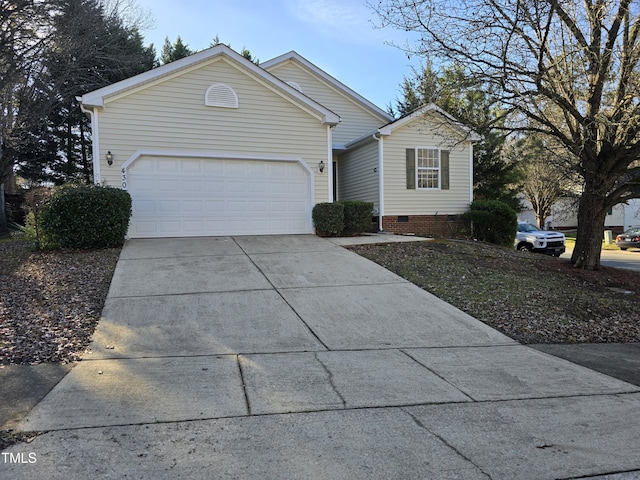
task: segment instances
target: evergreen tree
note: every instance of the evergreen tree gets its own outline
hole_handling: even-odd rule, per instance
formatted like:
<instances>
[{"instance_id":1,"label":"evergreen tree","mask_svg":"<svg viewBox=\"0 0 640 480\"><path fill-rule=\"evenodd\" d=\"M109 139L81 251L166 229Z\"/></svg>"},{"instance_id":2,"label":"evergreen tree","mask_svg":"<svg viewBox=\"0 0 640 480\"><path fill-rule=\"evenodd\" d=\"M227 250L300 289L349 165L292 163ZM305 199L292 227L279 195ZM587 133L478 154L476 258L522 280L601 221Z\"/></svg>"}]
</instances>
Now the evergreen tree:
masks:
<instances>
[{"instance_id":1,"label":"evergreen tree","mask_svg":"<svg viewBox=\"0 0 640 480\"><path fill-rule=\"evenodd\" d=\"M19 90L19 103L15 111L17 120L10 136L11 142L9 148L20 175L34 182L47 181L57 183L63 183L72 180L91 182L93 178L90 145L90 131L89 118L81 111L77 98L83 94L148 70L155 65L155 53L152 47L144 47L142 37L135 27L127 27L117 15L106 15L101 0L53 0L55 8L49 19L51 32L48 45L39 61L42 68L40 74Z\"/></svg>"},{"instance_id":2,"label":"evergreen tree","mask_svg":"<svg viewBox=\"0 0 640 480\"><path fill-rule=\"evenodd\" d=\"M196 52L190 49L187 44L184 44L180 36L178 36L174 44L171 43L168 37L166 37L161 53L160 58L160 62L162 65L167 64L172 62L189 56Z\"/></svg>"}]
</instances>

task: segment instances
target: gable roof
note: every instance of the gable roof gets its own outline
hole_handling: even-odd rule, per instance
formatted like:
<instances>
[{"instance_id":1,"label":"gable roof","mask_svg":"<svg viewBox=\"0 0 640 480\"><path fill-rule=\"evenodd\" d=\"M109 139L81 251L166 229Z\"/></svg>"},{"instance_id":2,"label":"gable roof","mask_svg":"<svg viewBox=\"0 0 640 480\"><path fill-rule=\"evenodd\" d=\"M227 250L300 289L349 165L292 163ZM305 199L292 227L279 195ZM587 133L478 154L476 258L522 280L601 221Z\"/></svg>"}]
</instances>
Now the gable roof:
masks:
<instances>
[{"instance_id":1,"label":"gable roof","mask_svg":"<svg viewBox=\"0 0 640 480\"><path fill-rule=\"evenodd\" d=\"M104 107L105 101L109 98L160 80L209 62L217 58L222 57L232 62L248 73L272 87L278 92L303 108L309 109L320 116L324 124L337 125L340 120L338 115L297 90L259 66L250 61L227 46L222 44L218 45L178 60L83 95L80 100L83 106L88 108L99 107Z\"/></svg>"},{"instance_id":2,"label":"gable roof","mask_svg":"<svg viewBox=\"0 0 640 480\"><path fill-rule=\"evenodd\" d=\"M271 69L286 62L291 61L295 62L325 82L329 84L340 92L353 100L357 104L371 113L385 120L389 121L394 120L392 116L333 77L294 51L291 51L260 64L260 66L266 70Z\"/></svg>"},{"instance_id":3,"label":"gable roof","mask_svg":"<svg viewBox=\"0 0 640 480\"><path fill-rule=\"evenodd\" d=\"M418 108L406 115L389 123L354 140L345 145L345 149L349 149L369 141L373 141L373 137L387 136L391 135L393 131L414 121L429 113L435 113L443 116L447 124L459 132L463 136L465 141L477 142L482 140L482 136L463 124L448 113L436 105L432 103Z\"/></svg>"},{"instance_id":4,"label":"gable roof","mask_svg":"<svg viewBox=\"0 0 640 480\"><path fill-rule=\"evenodd\" d=\"M434 113L443 117L447 124L463 135L465 140L474 142L482 140L481 136L470 128L463 124L451 115L433 103L431 103L418 108L406 115L378 129L377 133L381 135L390 135L395 130L409 123L430 113Z\"/></svg>"}]
</instances>

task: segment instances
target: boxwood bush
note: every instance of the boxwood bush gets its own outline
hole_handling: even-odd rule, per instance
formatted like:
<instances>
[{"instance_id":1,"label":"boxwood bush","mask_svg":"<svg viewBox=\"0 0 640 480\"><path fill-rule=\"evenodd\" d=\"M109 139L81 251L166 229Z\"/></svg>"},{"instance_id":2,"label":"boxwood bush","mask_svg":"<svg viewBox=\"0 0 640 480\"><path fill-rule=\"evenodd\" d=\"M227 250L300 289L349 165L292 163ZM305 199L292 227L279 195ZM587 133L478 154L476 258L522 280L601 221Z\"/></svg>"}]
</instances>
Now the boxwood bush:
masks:
<instances>
[{"instance_id":1,"label":"boxwood bush","mask_svg":"<svg viewBox=\"0 0 640 480\"><path fill-rule=\"evenodd\" d=\"M312 219L315 228L319 236L335 236L341 233L344 228L344 206L340 203L317 203L312 210Z\"/></svg>"},{"instance_id":2,"label":"boxwood bush","mask_svg":"<svg viewBox=\"0 0 640 480\"><path fill-rule=\"evenodd\" d=\"M352 234L368 232L371 230L371 226L374 204L371 202L350 200L338 202L344 206L344 233L348 234Z\"/></svg>"},{"instance_id":3,"label":"boxwood bush","mask_svg":"<svg viewBox=\"0 0 640 480\"><path fill-rule=\"evenodd\" d=\"M497 200L475 200L470 207L470 216L473 223L473 237L479 240L510 247L513 246L517 229L517 215L515 211L504 202Z\"/></svg>"},{"instance_id":4,"label":"boxwood bush","mask_svg":"<svg viewBox=\"0 0 640 480\"><path fill-rule=\"evenodd\" d=\"M65 185L54 190L49 201L40 214L39 224L45 235L61 248L107 248L121 245L124 241L132 211L132 201L128 192L117 188L94 185Z\"/></svg>"}]
</instances>

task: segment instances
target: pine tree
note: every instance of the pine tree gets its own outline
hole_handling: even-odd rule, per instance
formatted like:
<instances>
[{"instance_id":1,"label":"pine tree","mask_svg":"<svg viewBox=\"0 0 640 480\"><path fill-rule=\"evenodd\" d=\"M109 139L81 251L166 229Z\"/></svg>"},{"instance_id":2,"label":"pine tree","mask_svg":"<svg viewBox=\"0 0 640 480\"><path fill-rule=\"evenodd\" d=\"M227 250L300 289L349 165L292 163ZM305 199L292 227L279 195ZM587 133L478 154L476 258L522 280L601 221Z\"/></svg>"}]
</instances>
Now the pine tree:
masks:
<instances>
[{"instance_id":1,"label":"pine tree","mask_svg":"<svg viewBox=\"0 0 640 480\"><path fill-rule=\"evenodd\" d=\"M168 37L166 37L161 53L160 58L160 62L162 65L167 64L180 59L191 55L195 52L190 49L187 44L184 44L180 36L178 36L174 44L171 43Z\"/></svg>"}]
</instances>

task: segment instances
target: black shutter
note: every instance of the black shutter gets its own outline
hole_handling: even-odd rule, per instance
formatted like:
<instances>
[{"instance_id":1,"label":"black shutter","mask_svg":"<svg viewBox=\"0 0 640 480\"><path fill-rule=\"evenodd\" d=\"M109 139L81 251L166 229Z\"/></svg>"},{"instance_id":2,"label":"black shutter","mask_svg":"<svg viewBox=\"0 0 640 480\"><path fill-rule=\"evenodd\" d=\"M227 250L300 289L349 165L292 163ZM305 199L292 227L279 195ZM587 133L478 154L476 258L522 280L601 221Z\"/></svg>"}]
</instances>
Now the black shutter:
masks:
<instances>
[{"instance_id":1,"label":"black shutter","mask_svg":"<svg viewBox=\"0 0 640 480\"><path fill-rule=\"evenodd\" d=\"M416 189L415 182L415 149L406 149L406 189Z\"/></svg>"},{"instance_id":2,"label":"black shutter","mask_svg":"<svg viewBox=\"0 0 640 480\"><path fill-rule=\"evenodd\" d=\"M447 190L450 188L449 179L449 150L440 150L441 174L441 190Z\"/></svg>"}]
</instances>

